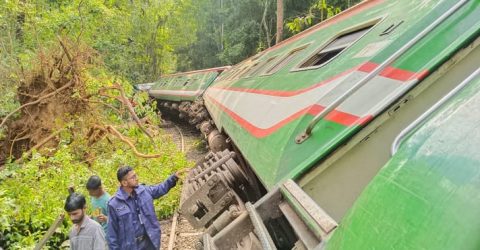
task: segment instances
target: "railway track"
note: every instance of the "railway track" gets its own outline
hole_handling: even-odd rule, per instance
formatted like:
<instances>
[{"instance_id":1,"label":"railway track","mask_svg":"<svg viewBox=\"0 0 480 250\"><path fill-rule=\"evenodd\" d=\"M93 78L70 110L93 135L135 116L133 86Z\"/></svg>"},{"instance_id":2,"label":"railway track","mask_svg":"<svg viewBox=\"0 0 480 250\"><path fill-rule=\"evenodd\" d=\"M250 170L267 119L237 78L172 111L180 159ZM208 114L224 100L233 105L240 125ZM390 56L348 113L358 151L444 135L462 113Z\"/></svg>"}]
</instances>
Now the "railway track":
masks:
<instances>
[{"instance_id":1,"label":"railway track","mask_svg":"<svg viewBox=\"0 0 480 250\"><path fill-rule=\"evenodd\" d=\"M181 216L176 212L172 218L160 221L162 232L161 241L161 249L169 250L178 249L186 250L191 249L196 249L196 245L203 232L192 228L188 221ZM202 141L200 132L187 124L181 123L174 122L164 121L161 127L167 134L171 135L174 142L178 147L181 150L186 153L187 159L195 162L204 157L207 151ZM182 200L185 197L181 197Z\"/></svg>"}]
</instances>

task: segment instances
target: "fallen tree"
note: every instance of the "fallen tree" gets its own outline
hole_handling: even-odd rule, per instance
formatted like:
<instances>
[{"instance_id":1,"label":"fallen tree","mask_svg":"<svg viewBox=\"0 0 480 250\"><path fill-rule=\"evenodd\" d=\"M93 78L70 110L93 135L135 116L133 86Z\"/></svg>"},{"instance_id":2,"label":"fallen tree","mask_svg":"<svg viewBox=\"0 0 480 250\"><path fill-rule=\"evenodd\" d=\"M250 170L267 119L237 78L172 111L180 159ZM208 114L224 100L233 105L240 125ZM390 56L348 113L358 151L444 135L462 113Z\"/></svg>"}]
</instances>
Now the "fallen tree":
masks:
<instances>
[{"instance_id":1,"label":"fallen tree","mask_svg":"<svg viewBox=\"0 0 480 250\"><path fill-rule=\"evenodd\" d=\"M85 133L86 138L91 129L98 129L111 134L130 147L137 156L145 158L159 157L161 154L141 154L134 145L133 140L124 135L113 124L97 125L98 121L102 119L102 110L106 107L123 116L122 110L126 110L129 116L154 145L153 135L158 133L152 131L152 127L144 126L145 119L140 119L136 113L130 97L126 93L123 86L119 83L105 82L99 88L89 91L86 81L87 77L86 72L96 60L96 54L91 48L59 39L57 47L45 52L40 52L37 61L33 64L38 65L20 81L18 92L18 99L21 105L1 119L0 128L4 128L6 136L0 141L0 167L8 160L20 163L30 156L33 150L52 154L59 141L59 133L69 124L76 124L79 117L88 122L79 127L73 127L69 129L72 133ZM89 144L93 144L92 139ZM50 150L41 150L46 148Z\"/></svg>"}]
</instances>

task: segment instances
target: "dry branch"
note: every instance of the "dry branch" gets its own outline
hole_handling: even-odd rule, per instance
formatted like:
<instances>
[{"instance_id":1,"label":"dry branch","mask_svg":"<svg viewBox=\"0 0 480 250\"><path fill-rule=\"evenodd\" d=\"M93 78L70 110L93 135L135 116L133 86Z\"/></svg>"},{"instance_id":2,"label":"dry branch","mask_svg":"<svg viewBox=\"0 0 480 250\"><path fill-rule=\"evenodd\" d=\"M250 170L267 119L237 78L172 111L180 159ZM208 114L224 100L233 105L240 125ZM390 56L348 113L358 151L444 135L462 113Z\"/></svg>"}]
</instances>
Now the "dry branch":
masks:
<instances>
[{"instance_id":1,"label":"dry branch","mask_svg":"<svg viewBox=\"0 0 480 250\"><path fill-rule=\"evenodd\" d=\"M34 150L41 148L41 147L54 138L61 132L65 129L61 129L54 132L37 144L33 147L28 150L27 152L22 155L22 157L16 160L15 163L22 163L24 159L30 155L33 151Z\"/></svg>"},{"instance_id":2,"label":"dry branch","mask_svg":"<svg viewBox=\"0 0 480 250\"><path fill-rule=\"evenodd\" d=\"M50 237L54 234L56 229L60 226L63 221L65 217L65 214L61 213L50 227L43 237L42 238L37 244L34 249L35 250L41 250L43 247L47 242Z\"/></svg>"},{"instance_id":3,"label":"dry branch","mask_svg":"<svg viewBox=\"0 0 480 250\"><path fill-rule=\"evenodd\" d=\"M146 158L157 158L161 156L161 154L154 154L150 155L144 154L138 151L138 150L135 146L129 139L124 136L116 129L112 126L111 125L107 125L104 127L98 125L94 125L94 129L98 129L102 131L108 132L108 133L113 135L128 145L132 149L134 154L139 157Z\"/></svg>"},{"instance_id":4,"label":"dry branch","mask_svg":"<svg viewBox=\"0 0 480 250\"><path fill-rule=\"evenodd\" d=\"M15 144L16 141L20 141L21 140L30 138L30 136L29 135L25 136L23 136L27 131L28 130L23 130L22 132L17 134L12 141L11 145L10 146L9 157L12 157L13 152L13 148ZM24 137L19 138L17 137L22 136Z\"/></svg>"},{"instance_id":5,"label":"dry branch","mask_svg":"<svg viewBox=\"0 0 480 250\"><path fill-rule=\"evenodd\" d=\"M57 37L60 44L62 48L65 53L65 54L70 62L72 62L72 57L68 51L67 47L66 46L62 40L63 39L61 39L58 37Z\"/></svg>"},{"instance_id":6,"label":"dry branch","mask_svg":"<svg viewBox=\"0 0 480 250\"><path fill-rule=\"evenodd\" d=\"M98 103L103 105L113 110L119 114L121 117L123 112L122 112L118 109L111 105L107 103L100 101L87 99L88 102L93 103Z\"/></svg>"},{"instance_id":7,"label":"dry branch","mask_svg":"<svg viewBox=\"0 0 480 250\"><path fill-rule=\"evenodd\" d=\"M137 124L140 129L149 137L153 144L153 137L143 126L141 121L135 112L133 107L129 99L127 98L125 93L122 87L118 84L114 84L114 85L110 87L106 87L99 90L99 95L115 99L119 101L126 107L133 119ZM120 96L112 96L104 92L108 89L111 89L116 90L120 92Z\"/></svg>"}]
</instances>

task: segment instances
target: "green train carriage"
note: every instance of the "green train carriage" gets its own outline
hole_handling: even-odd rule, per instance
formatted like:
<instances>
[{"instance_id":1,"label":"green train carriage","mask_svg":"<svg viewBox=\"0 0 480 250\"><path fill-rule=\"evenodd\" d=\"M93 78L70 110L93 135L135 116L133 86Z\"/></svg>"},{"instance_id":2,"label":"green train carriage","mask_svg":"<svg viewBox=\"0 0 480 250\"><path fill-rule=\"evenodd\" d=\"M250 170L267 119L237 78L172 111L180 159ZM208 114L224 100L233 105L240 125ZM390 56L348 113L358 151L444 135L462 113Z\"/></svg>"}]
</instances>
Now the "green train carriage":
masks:
<instances>
[{"instance_id":1,"label":"green train carriage","mask_svg":"<svg viewBox=\"0 0 480 250\"><path fill-rule=\"evenodd\" d=\"M344 217L327 245L327 249L358 249L362 248L379 249L393 248L400 249L480 249L480 241L477 236L480 232L480 223L477 212L480 205L480 157L478 153L480 146L480 115L480 68L477 64L478 69L468 77L453 91L408 127L398 138L393 145L393 158L382 168L357 199L354 205Z\"/></svg>"},{"instance_id":2,"label":"green train carriage","mask_svg":"<svg viewBox=\"0 0 480 250\"><path fill-rule=\"evenodd\" d=\"M463 220L446 220L450 224L430 223L437 218L417 216L413 211L420 206L395 206L399 201L428 196L430 189L418 189L409 197L389 186L379 184L386 174L404 174L402 186L407 187L409 179L430 183L434 189L440 183L430 180L429 175L396 166L409 160L405 155L391 161L390 146L401 131L469 76L479 67L480 1L413 1L373 0L363 2L344 12L244 61L225 72L210 85L201 98L209 114L196 122L207 136L212 131L223 136L208 155L190 172L180 210L193 226L207 228L202 241L203 249L363 249L392 247L404 249L420 248L435 249L443 242L445 248L456 248L452 242L460 243L464 239L471 240L464 245L470 248L479 245L472 235L479 230L472 220L473 233L454 232L445 239L436 238L435 231L445 237L445 227L460 227ZM444 203L432 211L440 215L442 211L451 215L454 207ZM384 215L385 221L375 221L376 212ZM448 199L447 194L435 193L437 199ZM431 162L443 162L442 158L438 157ZM429 219L424 224L414 219ZM479 190L469 187L473 193Z\"/></svg>"},{"instance_id":3,"label":"green train carriage","mask_svg":"<svg viewBox=\"0 0 480 250\"><path fill-rule=\"evenodd\" d=\"M152 84L147 89L150 96L158 100L157 107L166 114L180 115L181 118L184 118L194 125L208 116L208 114L204 107L203 102L201 97L205 91L222 72L230 68L228 65L223 67L220 67L193 71L177 73L163 76L156 82ZM139 88L145 86L138 85Z\"/></svg>"}]
</instances>

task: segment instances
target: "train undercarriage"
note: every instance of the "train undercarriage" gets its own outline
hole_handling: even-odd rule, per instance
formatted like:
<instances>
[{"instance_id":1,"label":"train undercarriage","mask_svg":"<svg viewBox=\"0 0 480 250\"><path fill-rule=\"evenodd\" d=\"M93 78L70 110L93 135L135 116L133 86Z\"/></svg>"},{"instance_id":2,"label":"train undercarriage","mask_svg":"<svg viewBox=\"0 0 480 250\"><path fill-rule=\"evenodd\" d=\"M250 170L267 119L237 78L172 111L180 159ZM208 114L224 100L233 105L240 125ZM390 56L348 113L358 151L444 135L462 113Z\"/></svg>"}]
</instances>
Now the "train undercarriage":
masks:
<instances>
[{"instance_id":1,"label":"train undercarriage","mask_svg":"<svg viewBox=\"0 0 480 250\"><path fill-rule=\"evenodd\" d=\"M162 114L173 118L178 117L199 129L207 142L210 150L203 160L198 162L188 175L185 181L186 186L183 191L180 212L190 223L194 227L198 229L204 228L205 233L198 243L197 249L310 249L320 243L320 239L332 231L336 227L336 223L325 213L318 213L322 210L302 190L294 181L288 181L268 194L238 150L226 135L216 129L200 99L195 102L181 102L159 101L158 107ZM316 224L308 225L302 221L314 221ZM308 217L300 219L299 214Z\"/></svg>"}]
</instances>

